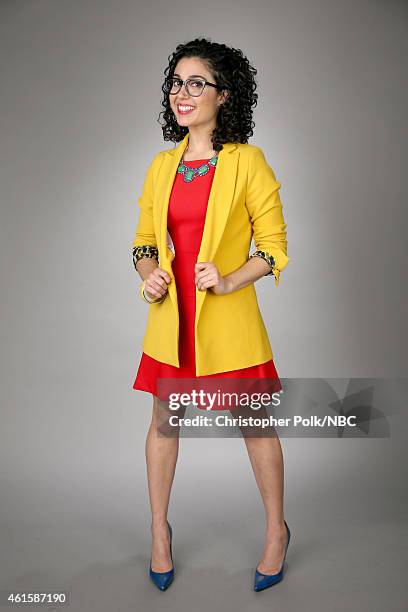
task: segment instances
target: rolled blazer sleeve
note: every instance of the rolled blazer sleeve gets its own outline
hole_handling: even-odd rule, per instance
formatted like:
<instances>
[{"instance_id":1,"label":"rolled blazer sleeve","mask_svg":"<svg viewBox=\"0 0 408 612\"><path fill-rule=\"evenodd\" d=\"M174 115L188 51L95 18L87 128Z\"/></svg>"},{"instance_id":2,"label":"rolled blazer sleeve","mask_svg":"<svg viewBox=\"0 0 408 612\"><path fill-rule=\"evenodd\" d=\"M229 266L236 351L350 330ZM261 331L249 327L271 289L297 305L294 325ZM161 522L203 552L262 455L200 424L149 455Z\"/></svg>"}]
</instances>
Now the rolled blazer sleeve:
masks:
<instances>
[{"instance_id":1,"label":"rolled blazer sleeve","mask_svg":"<svg viewBox=\"0 0 408 612\"><path fill-rule=\"evenodd\" d=\"M275 278L275 284L278 285L281 271L285 268L290 259L287 255L286 225L284 220L279 193L281 183L277 181L274 172L267 162L261 148L257 146L250 157L248 171L248 179L246 199L246 206L251 219L254 241L257 249L265 252L273 257L275 262L272 272Z\"/></svg>"},{"instance_id":2,"label":"rolled blazer sleeve","mask_svg":"<svg viewBox=\"0 0 408 612\"><path fill-rule=\"evenodd\" d=\"M159 159L161 154L159 152L152 161L145 175L144 182L141 195L138 199L139 213L139 218L136 229L133 242L133 247L146 245L156 247L157 249L157 240L154 228L153 219L153 200L155 175L157 171Z\"/></svg>"}]
</instances>

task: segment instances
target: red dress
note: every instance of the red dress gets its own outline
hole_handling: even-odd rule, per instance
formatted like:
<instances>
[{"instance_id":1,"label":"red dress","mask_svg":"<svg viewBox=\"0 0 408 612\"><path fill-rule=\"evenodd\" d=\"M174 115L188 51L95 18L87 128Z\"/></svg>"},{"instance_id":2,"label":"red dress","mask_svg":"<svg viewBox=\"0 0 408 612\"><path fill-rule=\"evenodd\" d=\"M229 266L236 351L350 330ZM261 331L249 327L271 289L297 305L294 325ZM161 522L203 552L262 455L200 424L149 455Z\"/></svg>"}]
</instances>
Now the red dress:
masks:
<instances>
[{"instance_id":1,"label":"red dress","mask_svg":"<svg viewBox=\"0 0 408 612\"><path fill-rule=\"evenodd\" d=\"M157 378L194 378L198 380L213 378L252 378L273 379L273 391L280 391L282 387L272 359L266 362L240 369L197 377L195 369L195 321L196 289L194 268L200 248L210 190L216 168L209 163L209 173L200 176L196 175L191 182L185 182L183 174L176 173L169 202L167 227L175 249L175 256L172 262L172 268L176 283L179 312L179 367L160 362L143 352L133 386L134 390L143 390L157 396ZM183 162L188 167L197 168L209 160L208 159Z\"/></svg>"}]
</instances>

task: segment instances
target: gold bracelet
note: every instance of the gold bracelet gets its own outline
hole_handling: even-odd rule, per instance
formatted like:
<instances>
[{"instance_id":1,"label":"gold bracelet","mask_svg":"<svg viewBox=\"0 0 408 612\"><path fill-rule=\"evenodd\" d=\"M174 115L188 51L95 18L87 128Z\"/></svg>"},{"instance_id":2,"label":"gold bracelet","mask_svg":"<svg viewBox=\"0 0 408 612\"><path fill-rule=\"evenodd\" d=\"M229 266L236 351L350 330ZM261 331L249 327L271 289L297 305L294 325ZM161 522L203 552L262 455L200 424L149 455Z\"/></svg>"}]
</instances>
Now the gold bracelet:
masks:
<instances>
[{"instance_id":1,"label":"gold bracelet","mask_svg":"<svg viewBox=\"0 0 408 612\"><path fill-rule=\"evenodd\" d=\"M146 281L145 280L141 283L140 288L140 294L142 298L146 303L150 304L154 303L158 303L162 302L165 298L167 296L164 296L161 298L154 300L152 300L148 299L145 293L145 285Z\"/></svg>"}]
</instances>

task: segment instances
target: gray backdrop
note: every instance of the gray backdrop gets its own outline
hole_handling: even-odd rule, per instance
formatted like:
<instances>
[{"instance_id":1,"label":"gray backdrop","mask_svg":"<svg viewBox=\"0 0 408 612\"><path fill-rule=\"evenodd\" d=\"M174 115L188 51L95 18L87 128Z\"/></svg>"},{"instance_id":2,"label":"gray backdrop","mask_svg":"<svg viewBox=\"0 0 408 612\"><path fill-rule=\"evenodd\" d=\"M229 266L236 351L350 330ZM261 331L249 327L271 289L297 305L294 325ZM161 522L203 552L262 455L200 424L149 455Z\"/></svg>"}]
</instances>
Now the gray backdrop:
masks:
<instances>
[{"instance_id":1,"label":"gray backdrop","mask_svg":"<svg viewBox=\"0 0 408 612\"><path fill-rule=\"evenodd\" d=\"M164 141L158 122L163 71L176 45L201 35L241 48L258 70L259 100L252 143L261 146L281 185L281 195L288 232L289 263L278 287L267 277L256 283L260 304L270 337L278 373L283 377L406 377L406 148L406 107L407 5L398 1L264 0L196 3L95 0L2 0L0 8L1 126L2 399L1 404L1 589L43 589L54 585L71 590L72 610L107 610L160 609L160 596L146 578L150 552L150 520L144 449L152 402L150 394L133 390L148 308L138 295L139 278L131 261L131 245L138 215L137 202L146 168L157 151L174 146ZM178 575L166 595L166 607L177 610L218 608L246 610L256 602L260 609L294 610L300 602L304 610L400 610L404 594L402 536L405 496L402 477L406 440L394 434L384 440L283 439L285 462L285 510L292 533L286 581L261 595L251 592L252 571L263 552L264 512L242 439L182 439L170 510Z\"/></svg>"}]
</instances>

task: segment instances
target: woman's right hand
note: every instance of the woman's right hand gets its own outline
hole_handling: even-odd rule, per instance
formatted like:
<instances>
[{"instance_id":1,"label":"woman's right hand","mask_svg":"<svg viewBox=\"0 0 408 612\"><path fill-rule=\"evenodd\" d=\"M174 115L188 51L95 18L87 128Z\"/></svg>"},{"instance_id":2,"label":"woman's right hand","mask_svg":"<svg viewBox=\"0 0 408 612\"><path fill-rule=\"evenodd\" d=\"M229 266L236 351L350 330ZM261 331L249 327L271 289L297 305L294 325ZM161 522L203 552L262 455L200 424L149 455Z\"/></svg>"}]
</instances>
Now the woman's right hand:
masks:
<instances>
[{"instance_id":1,"label":"woman's right hand","mask_svg":"<svg viewBox=\"0 0 408 612\"><path fill-rule=\"evenodd\" d=\"M171 281L169 274L163 269L157 266L148 276L145 280L145 293L147 297L153 300L159 300L166 294L168 289L168 285Z\"/></svg>"}]
</instances>

